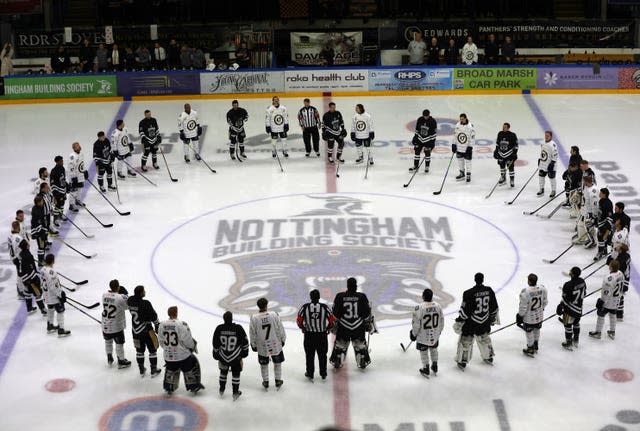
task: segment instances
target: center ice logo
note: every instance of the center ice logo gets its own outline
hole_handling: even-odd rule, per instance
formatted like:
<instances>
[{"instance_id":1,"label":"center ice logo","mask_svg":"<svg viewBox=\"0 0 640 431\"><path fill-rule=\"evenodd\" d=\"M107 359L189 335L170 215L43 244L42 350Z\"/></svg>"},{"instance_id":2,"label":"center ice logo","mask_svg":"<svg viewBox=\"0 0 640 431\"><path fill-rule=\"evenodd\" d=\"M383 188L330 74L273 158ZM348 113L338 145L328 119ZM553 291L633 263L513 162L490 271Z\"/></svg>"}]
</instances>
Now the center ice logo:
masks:
<instances>
[{"instance_id":1,"label":"center ice logo","mask_svg":"<svg viewBox=\"0 0 640 431\"><path fill-rule=\"evenodd\" d=\"M114 406L102 415L99 425L99 431L203 431L207 425L207 413L202 407L189 400L177 398L153 397L144 397L130 400Z\"/></svg>"}]
</instances>

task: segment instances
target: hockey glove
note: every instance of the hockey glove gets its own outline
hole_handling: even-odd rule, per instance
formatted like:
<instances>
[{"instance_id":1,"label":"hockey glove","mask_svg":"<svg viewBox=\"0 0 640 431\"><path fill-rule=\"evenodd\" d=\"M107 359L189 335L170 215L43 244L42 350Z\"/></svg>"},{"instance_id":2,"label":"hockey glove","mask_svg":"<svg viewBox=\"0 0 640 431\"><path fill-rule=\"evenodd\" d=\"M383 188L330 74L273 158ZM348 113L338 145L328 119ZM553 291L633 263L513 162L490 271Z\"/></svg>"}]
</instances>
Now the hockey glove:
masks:
<instances>
[{"instance_id":1,"label":"hockey glove","mask_svg":"<svg viewBox=\"0 0 640 431\"><path fill-rule=\"evenodd\" d=\"M199 124L197 127L197 135L198 137L202 135L202 128Z\"/></svg>"},{"instance_id":2,"label":"hockey glove","mask_svg":"<svg viewBox=\"0 0 640 431\"><path fill-rule=\"evenodd\" d=\"M62 292L61 290L59 298L59 302L62 304L66 303L66 294L63 290Z\"/></svg>"},{"instance_id":3,"label":"hockey glove","mask_svg":"<svg viewBox=\"0 0 640 431\"><path fill-rule=\"evenodd\" d=\"M214 350L213 350L212 354L214 359L216 360L220 360L221 359L219 354L217 350L218 349Z\"/></svg>"},{"instance_id":4,"label":"hockey glove","mask_svg":"<svg viewBox=\"0 0 640 431\"><path fill-rule=\"evenodd\" d=\"M557 307L556 308L556 313L558 316L562 316L564 313L564 307L563 303L559 303Z\"/></svg>"},{"instance_id":5,"label":"hockey glove","mask_svg":"<svg viewBox=\"0 0 640 431\"><path fill-rule=\"evenodd\" d=\"M153 322L154 330L157 334L158 333L159 327L159 321L155 321L157 322Z\"/></svg>"},{"instance_id":6,"label":"hockey glove","mask_svg":"<svg viewBox=\"0 0 640 431\"><path fill-rule=\"evenodd\" d=\"M286 134L289 130L289 124L284 124L284 131Z\"/></svg>"},{"instance_id":7,"label":"hockey glove","mask_svg":"<svg viewBox=\"0 0 640 431\"><path fill-rule=\"evenodd\" d=\"M129 143L129 148L130 152L133 152L134 151L134 147L133 143Z\"/></svg>"},{"instance_id":8,"label":"hockey glove","mask_svg":"<svg viewBox=\"0 0 640 431\"><path fill-rule=\"evenodd\" d=\"M512 159L514 162L518 159L518 155L517 150L514 150L512 154Z\"/></svg>"},{"instance_id":9,"label":"hockey glove","mask_svg":"<svg viewBox=\"0 0 640 431\"><path fill-rule=\"evenodd\" d=\"M128 293L127 289L123 286L119 286L119 290L118 293L124 295L128 295Z\"/></svg>"},{"instance_id":10,"label":"hockey glove","mask_svg":"<svg viewBox=\"0 0 640 431\"><path fill-rule=\"evenodd\" d=\"M356 140L356 136L355 132L351 132L350 136L351 140L355 142Z\"/></svg>"},{"instance_id":11,"label":"hockey glove","mask_svg":"<svg viewBox=\"0 0 640 431\"><path fill-rule=\"evenodd\" d=\"M456 144L452 144L451 149L452 149L452 153L457 153L457 146Z\"/></svg>"},{"instance_id":12,"label":"hockey glove","mask_svg":"<svg viewBox=\"0 0 640 431\"><path fill-rule=\"evenodd\" d=\"M461 334L464 323L463 321L457 321L457 319L454 323L453 328L454 332L459 335Z\"/></svg>"},{"instance_id":13,"label":"hockey glove","mask_svg":"<svg viewBox=\"0 0 640 431\"><path fill-rule=\"evenodd\" d=\"M184 131L180 130L179 135L181 141L185 142L187 139L184 133Z\"/></svg>"},{"instance_id":14,"label":"hockey glove","mask_svg":"<svg viewBox=\"0 0 640 431\"><path fill-rule=\"evenodd\" d=\"M343 138L347 136L347 132L344 128L344 126L341 131L340 136L343 137Z\"/></svg>"},{"instance_id":15,"label":"hockey glove","mask_svg":"<svg viewBox=\"0 0 640 431\"><path fill-rule=\"evenodd\" d=\"M500 159L499 155L498 148L495 148L493 154L494 159L498 160Z\"/></svg>"},{"instance_id":16,"label":"hockey glove","mask_svg":"<svg viewBox=\"0 0 640 431\"><path fill-rule=\"evenodd\" d=\"M597 301L596 305L596 309L599 311L602 311L604 307L604 302L600 297Z\"/></svg>"},{"instance_id":17,"label":"hockey glove","mask_svg":"<svg viewBox=\"0 0 640 431\"><path fill-rule=\"evenodd\" d=\"M157 135L156 146L160 144L161 144L162 140L162 139L161 135Z\"/></svg>"},{"instance_id":18,"label":"hockey glove","mask_svg":"<svg viewBox=\"0 0 640 431\"><path fill-rule=\"evenodd\" d=\"M89 179L89 175L88 171L84 171L83 174L85 180L88 180Z\"/></svg>"},{"instance_id":19,"label":"hockey glove","mask_svg":"<svg viewBox=\"0 0 640 431\"><path fill-rule=\"evenodd\" d=\"M518 326L524 323L523 318L523 316L519 314L516 314L516 323Z\"/></svg>"},{"instance_id":20,"label":"hockey glove","mask_svg":"<svg viewBox=\"0 0 640 431\"><path fill-rule=\"evenodd\" d=\"M373 141L375 138L375 134L372 130L369 134L370 141L371 140Z\"/></svg>"},{"instance_id":21,"label":"hockey glove","mask_svg":"<svg viewBox=\"0 0 640 431\"><path fill-rule=\"evenodd\" d=\"M416 341L416 337L413 333L411 329L410 331L410 335L409 333L410 339L412 341Z\"/></svg>"},{"instance_id":22,"label":"hockey glove","mask_svg":"<svg viewBox=\"0 0 640 431\"><path fill-rule=\"evenodd\" d=\"M267 126L266 125L265 130L267 134L271 134L271 127Z\"/></svg>"},{"instance_id":23,"label":"hockey glove","mask_svg":"<svg viewBox=\"0 0 640 431\"><path fill-rule=\"evenodd\" d=\"M113 152L111 152L110 158L110 162L113 163L117 157L118 153L115 151Z\"/></svg>"}]
</instances>

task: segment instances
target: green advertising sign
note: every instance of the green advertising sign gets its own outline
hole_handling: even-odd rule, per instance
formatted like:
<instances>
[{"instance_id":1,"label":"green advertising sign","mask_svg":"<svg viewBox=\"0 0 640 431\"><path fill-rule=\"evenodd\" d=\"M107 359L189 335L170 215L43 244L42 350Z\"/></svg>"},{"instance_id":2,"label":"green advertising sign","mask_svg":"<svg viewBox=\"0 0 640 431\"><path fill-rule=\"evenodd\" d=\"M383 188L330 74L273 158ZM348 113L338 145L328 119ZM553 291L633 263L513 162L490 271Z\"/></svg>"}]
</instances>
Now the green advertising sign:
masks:
<instances>
[{"instance_id":1,"label":"green advertising sign","mask_svg":"<svg viewBox=\"0 0 640 431\"><path fill-rule=\"evenodd\" d=\"M116 77L113 75L97 75L95 76L85 75L79 76L46 76L13 78L9 77L5 78L4 95L0 99L33 99L56 98L76 98L99 97L113 97L117 96L117 90Z\"/></svg>"},{"instance_id":2,"label":"green advertising sign","mask_svg":"<svg viewBox=\"0 0 640 431\"><path fill-rule=\"evenodd\" d=\"M537 81L537 68L496 68L470 67L468 68L454 68L453 89L478 90L516 90L535 89Z\"/></svg>"}]
</instances>

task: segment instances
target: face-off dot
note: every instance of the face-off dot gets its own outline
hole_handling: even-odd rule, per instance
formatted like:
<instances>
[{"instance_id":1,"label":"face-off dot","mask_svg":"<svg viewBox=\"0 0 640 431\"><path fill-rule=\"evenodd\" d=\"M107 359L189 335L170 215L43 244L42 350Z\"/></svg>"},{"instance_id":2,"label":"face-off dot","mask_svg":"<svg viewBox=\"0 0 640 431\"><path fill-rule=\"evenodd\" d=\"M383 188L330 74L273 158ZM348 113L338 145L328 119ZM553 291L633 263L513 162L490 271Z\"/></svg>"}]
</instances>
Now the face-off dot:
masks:
<instances>
[{"instance_id":1,"label":"face-off dot","mask_svg":"<svg viewBox=\"0 0 640 431\"><path fill-rule=\"evenodd\" d=\"M70 391L76 386L75 381L65 378L58 378L60 379L55 379L48 381L45 385L45 389L50 392L55 393L62 393Z\"/></svg>"}]
</instances>

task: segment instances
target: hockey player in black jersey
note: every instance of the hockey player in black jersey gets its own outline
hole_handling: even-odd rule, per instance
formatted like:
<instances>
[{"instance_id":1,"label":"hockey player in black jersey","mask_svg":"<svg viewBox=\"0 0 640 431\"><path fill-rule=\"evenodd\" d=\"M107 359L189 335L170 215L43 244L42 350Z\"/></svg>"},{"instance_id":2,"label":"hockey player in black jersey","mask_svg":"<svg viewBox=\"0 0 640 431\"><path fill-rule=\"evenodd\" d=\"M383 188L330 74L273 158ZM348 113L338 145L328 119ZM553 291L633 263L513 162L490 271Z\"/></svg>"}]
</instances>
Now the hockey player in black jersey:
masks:
<instances>
[{"instance_id":1,"label":"hockey player in black jersey","mask_svg":"<svg viewBox=\"0 0 640 431\"><path fill-rule=\"evenodd\" d=\"M25 296L25 305L29 314L35 312L36 308L32 304L32 296L36 298L36 303L41 312L41 314L46 316L47 314L42 296L41 283L35 260L29 249L30 247L27 240L22 240L20 244L20 254L19 258L21 279L26 289Z\"/></svg>"},{"instance_id":2,"label":"hockey player in black jersey","mask_svg":"<svg viewBox=\"0 0 640 431\"><path fill-rule=\"evenodd\" d=\"M31 210L31 237L37 242L38 250L37 254L39 264L43 264L48 241L48 223L45 211L45 205L43 197L41 195L37 195L34 199L34 205ZM42 188L47 188L46 183Z\"/></svg>"},{"instance_id":3,"label":"hockey player in black jersey","mask_svg":"<svg viewBox=\"0 0 640 431\"><path fill-rule=\"evenodd\" d=\"M151 303L145 299L146 294L144 286L140 285L135 287L133 296L128 297L127 301L127 305L132 317L132 336L136 353L136 359L141 376L145 376L146 370L144 366L145 349L149 351L150 373L151 377L156 377L162 372L157 366L157 352L159 345L156 331L159 324L158 316Z\"/></svg>"},{"instance_id":4,"label":"hockey player in black jersey","mask_svg":"<svg viewBox=\"0 0 640 431\"><path fill-rule=\"evenodd\" d=\"M146 165L150 152L152 157L152 165L156 170L161 169L157 163L157 151L162 141L162 137L159 133L159 127L156 119L151 116L151 110L144 110L144 118L139 123L139 134L141 139L141 143L143 147L143 154L141 158L141 169L146 172L147 170Z\"/></svg>"},{"instance_id":5,"label":"hockey player in black jersey","mask_svg":"<svg viewBox=\"0 0 640 431\"><path fill-rule=\"evenodd\" d=\"M114 156L112 155L110 142L106 137L104 132L100 131L97 135L98 139L94 142L93 149L93 157L96 164L97 172L98 173L97 177L98 184L100 189L103 193L107 191L104 187L104 175L107 174L107 179L108 189L113 191L117 189L113 186L113 169L112 164L114 160Z\"/></svg>"},{"instance_id":6,"label":"hockey player in black jersey","mask_svg":"<svg viewBox=\"0 0 640 431\"><path fill-rule=\"evenodd\" d=\"M565 331L565 337L566 341L561 344L566 350L571 350L578 347L580 331L580 321L582 313L583 300L586 294L586 285L584 280L580 277L581 273L581 269L577 267L573 267L570 271L570 275L571 279L563 285L562 292L562 301L557 307L556 312L561 318Z\"/></svg>"},{"instance_id":7,"label":"hockey player in black jersey","mask_svg":"<svg viewBox=\"0 0 640 431\"><path fill-rule=\"evenodd\" d=\"M506 183L506 171L508 167L509 172L510 186L515 187L515 163L517 159L518 147L518 139L515 133L510 131L510 124L505 122L501 131L498 133L496 141L496 147L493 154L494 157L498 162L500 169L500 176L498 184L502 185Z\"/></svg>"},{"instance_id":8,"label":"hockey player in black jersey","mask_svg":"<svg viewBox=\"0 0 640 431\"><path fill-rule=\"evenodd\" d=\"M238 145L238 152L237 157L244 159L246 159L244 141L246 134L244 129L244 125L248 120L248 112L243 108L239 107L239 104L237 100L232 100L232 109L229 110L226 115L227 122L229 126L229 152L231 159L236 160L236 145Z\"/></svg>"},{"instance_id":9,"label":"hockey player in black jersey","mask_svg":"<svg viewBox=\"0 0 640 431\"><path fill-rule=\"evenodd\" d=\"M579 165L571 161L567 170L563 173L562 178L566 182L564 187L566 199L563 205L565 207L571 206L571 193L575 193L581 188L582 184L582 173L579 168Z\"/></svg>"},{"instance_id":10,"label":"hockey player in black jersey","mask_svg":"<svg viewBox=\"0 0 640 431\"><path fill-rule=\"evenodd\" d=\"M626 205L622 202L616 202L612 219L615 224L616 220L621 220L622 228L626 228L630 232L631 228L630 227L630 223L631 219L624 211Z\"/></svg>"},{"instance_id":11,"label":"hockey player in black jersey","mask_svg":"<svg viewBox=\"0 0 640 431\"><path fill-rule=\"evenodd\" d=\"M491 287L483 285L484 277L483 273L476 273L474 278L476 285L464 292L459 314L454 323L454 331L460 335L456 358L459 369L464 370L467 364L472 358L473 342L475 337L482 358L485 363L493 365L494 352L490 336L490 329L492 325L499 324L498 306L494 291Z\"/></svg>"},{"instance_id":12,"label":"hockey player in black jersey","mask_svg":"<svg viewBox=\"0 0 640 431\"><path fill-rule=\"evenodd\" d=\"M62 221L68 186L66 179L66 172L64 165L63 157L58 155L54 159L55 165L50 174L50 178L51 190L54 198L53 219L53 224L59 228L61 220Z\"/></svg>"},{"instance_id":13,"label":"hockey player in black jersey","mask_svg":"<svg viewBox=\"0 0 640 431\"><path fill-rule=\"evenodd\" d=\"M599 194L597 225L597 230L598 250L596 255L593 260L596 261L607 255L607 242L613 230L613 204L609 197L610 191L606 188L601 188Z\"/></svg>"},{"instance_id":14,"label":"hockey player in black jersey","mask_svg":"<svg viewBox=\"0 0 640 431\"><path fill-rule=\"evenodd\" d=\"M412 141L414 148L414 152L413 167L409 168L409 171L412 172L418 168L422 151L424 150L425 158L425 173L429 172L431 157L431 152L435 146L437 131L437 123L435 119L430 116L430 111L426 109L422 112L422 116L417 119L415 127L415 133Z\"/></svg>"},{"instance_id":15,"label":"hockey player in black jersey","mask_svg":"<svg viewBox=\"0 0 640 431\"><path fill-rule=\"evenodd\" d=\"M362 369L366 368L371 362L366 341L365 334L371 328L371 308L367 296L363 293L357 291L357 281L354 277L347 280L347 291L338 293L334 300L333 313L337 320L337 327L336 338L330 360L335 368L341 368L349 346L350 342L353 342L354 351L358 367Z\"/></svg>"},{"instance_id":16,"label":"hockey player in black jersey","mask_svg":"<svg viewBox=\"0 0 640 431\"><path fill-rule=\"evenodd\" d=\"M334 147L336 142L338 144L335 159L340 163L344 163L344 159L342 159L342 154L344 146L344 139L347 135L343 118L341 112L336 110L336 106L334 102L329 102L329 110L322 116L322 138L327 142L328 152L328 163L334 163Z\"/></svg>"},{"instance_id":17,"label":"hockey player in black jersey","mask_svg":"<svg viewBox=\"0 0 640 431\"><path fill-rule=\"evenodd\" d=\"M223 314L224 323L216 327L212 338L213 352L213 358L218 361L220 370L219 383L219 392L221 396L224 395L229 369L231 369L232 379L233 401L237 400L242 393L239 389L240 383L240 375L243 368L243 358L248 357L249 347L249 342L245 331L241 325L233 323L233 314L228 311Z\"/></svg>"}]
</instances>

